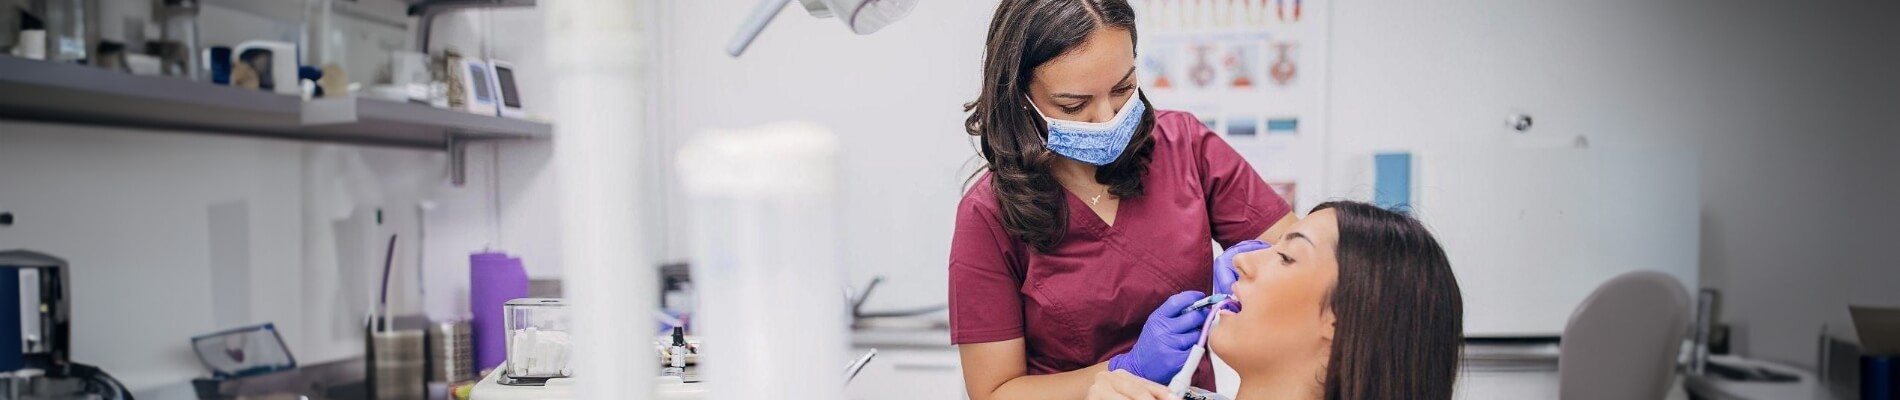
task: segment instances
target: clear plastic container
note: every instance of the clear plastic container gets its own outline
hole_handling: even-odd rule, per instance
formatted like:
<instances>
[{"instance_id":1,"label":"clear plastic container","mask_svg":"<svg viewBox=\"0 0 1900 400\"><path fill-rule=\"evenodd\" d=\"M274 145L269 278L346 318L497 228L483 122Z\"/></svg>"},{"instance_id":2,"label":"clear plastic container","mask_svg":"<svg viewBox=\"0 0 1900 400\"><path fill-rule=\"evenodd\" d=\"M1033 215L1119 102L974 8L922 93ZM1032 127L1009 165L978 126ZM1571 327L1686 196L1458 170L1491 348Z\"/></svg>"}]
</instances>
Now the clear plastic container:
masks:
<instances>
[{"instance_id":1,"label":"clear plastic container","mask_svg":"<svg viewBox=\"0 0 1900 400\"><path fill-rule=\"evenodd\" d=\"M99 0L41 0L38 4L46 30L46 52L47 60L59 62L83 62L89 59L90 50L97 43L99 34Z\"/></svg>"},{"instance_id":2,"label":"clear plastic container","mask_svg":"<svg viewBox=\"0 0 1900 400\"><path fill-rule=\"evenodd\" d=\"M572 376L573 371L569 365L571 358L570 322L569 311L563 299L543 298L523 298L511 300L504 304L504 316L507 333L505 370L511 378L562 378Z\"/></svg>"},{"instance_id":3,"label":"clear plastic container","mask_svg":"<svg viewBox=\"0 0 1900 400\"><path fill-rule=\"evenodd\" d=\"M161 40L169 46L175 46L173 54L160 54L166 56L163 72L167 75L187 78L197 80L209 81L207 67L202 65L198 18L200 9L198 0L157 0L153 6L153 14L158 18L161 30ZM133 49L138 52L144 49Z\"/></svg>"}]
</instances>

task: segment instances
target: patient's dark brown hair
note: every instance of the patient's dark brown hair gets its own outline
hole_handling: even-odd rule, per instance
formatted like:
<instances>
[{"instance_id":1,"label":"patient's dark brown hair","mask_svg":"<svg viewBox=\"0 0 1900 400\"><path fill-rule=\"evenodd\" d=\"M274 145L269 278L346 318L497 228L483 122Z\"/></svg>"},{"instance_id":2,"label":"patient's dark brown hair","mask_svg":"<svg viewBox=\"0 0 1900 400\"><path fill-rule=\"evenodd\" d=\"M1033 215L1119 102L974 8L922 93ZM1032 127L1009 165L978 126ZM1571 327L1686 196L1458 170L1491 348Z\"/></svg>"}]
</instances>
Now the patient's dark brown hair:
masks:
<instances>
[{"instance_id":1,"label":"patient's dark brown hair","mask_svg":"<svg viewBox=\"0 0 1900 400\"><path fill-rule=\"evenodd\" d=\"M1359 202L1330 202L1314 207L1313 212L1330 209L1336 213L1339 236L1336 252L1339 267L1338 280L1329 297L1330 307L1335 315L1335 332L1324 381L1325 399L1451 399L1461 355L1462 337L1462 296L1447 257L1435 238L1419 221L1407 215Z\"/></svg>"}]
</instances>

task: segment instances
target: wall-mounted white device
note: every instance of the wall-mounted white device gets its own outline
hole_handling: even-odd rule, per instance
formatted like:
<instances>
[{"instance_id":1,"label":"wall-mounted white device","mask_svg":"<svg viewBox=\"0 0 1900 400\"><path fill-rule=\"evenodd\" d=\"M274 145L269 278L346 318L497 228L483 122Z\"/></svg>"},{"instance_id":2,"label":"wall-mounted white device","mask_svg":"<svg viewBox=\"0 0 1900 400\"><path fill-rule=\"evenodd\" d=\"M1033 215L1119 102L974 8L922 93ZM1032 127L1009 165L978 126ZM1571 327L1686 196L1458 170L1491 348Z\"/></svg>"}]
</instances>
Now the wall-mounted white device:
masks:
<instances>
[{"instance_id":1,"label":"wall-mounted white device","mask_svg":"<svg viewBox=\"0 0 1900 400\"><path fill-rule=\"evenodd\" d=\"M498 115L498 106L497 85L494 78L493 70L487 62L474 59L464 59L462 65L458 67L463 69L462 79L464 102L467 111L472 113L486 115Z\"/></svg>"},{"instance_id":2,"label":"wall-mounted white device","mask_svg":"<svg viewBox=\"0 0 1900 400\"><path fill-rule=\"evenodd\" d=\"M523 111L521 98L517 85L515 65L505 61L491 59L489 62L495 86L494 92L497 96L499 108L499 114L504 117L513 118L524 118L527 114Z\"/></svg>"}]
</instances>

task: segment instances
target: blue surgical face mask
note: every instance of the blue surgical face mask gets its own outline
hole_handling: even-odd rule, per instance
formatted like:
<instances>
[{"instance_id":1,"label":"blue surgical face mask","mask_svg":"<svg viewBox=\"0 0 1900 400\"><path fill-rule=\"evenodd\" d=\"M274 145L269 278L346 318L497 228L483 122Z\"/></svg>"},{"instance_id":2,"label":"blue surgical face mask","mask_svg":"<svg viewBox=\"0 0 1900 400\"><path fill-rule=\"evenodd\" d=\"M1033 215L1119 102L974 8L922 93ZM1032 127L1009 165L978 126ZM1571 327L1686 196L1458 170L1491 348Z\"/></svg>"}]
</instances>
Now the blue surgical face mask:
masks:
<instances>
[{"instance_id":1,"label":"blue surgical face mask","mask_svg":"<svg viewBox=\"0 0 1900 400\"><path fill-rule=\"evenodd\" d=\"M1048 123L1046 147L1057 154L1096 166L1104 166L1116 160L1125 150L1139 127L1145 107L1138 92L1131 96L1113 117L1107 121L1095 123L1071 121L1052 118L1041 112L1032 99L1026 99L1036 111Z\"/></svg>"}]
</instances>

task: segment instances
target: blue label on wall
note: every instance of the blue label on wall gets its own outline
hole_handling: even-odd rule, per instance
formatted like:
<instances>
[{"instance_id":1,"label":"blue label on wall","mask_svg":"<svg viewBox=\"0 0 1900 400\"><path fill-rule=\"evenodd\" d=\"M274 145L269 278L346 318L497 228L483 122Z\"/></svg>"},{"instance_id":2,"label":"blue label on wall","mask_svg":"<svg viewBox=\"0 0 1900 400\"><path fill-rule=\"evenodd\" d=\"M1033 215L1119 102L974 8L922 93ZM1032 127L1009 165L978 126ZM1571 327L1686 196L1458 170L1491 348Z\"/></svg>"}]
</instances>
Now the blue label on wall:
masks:
<instances>
[{"instance_id":1,"label":"blue label on wall","mask_svg":"<svg viewBox=\"0 0 1900 400\"><path fill-rule=\"evenodd\" d=\"M1412 199L1413 176L1412 171L1413 162L1411 153L1382 153L1375 155L1375 180L1373 201L1375 205L1389 210L1404 211L1411 209L1415 205Z\"/></svg>"}]
</instances>

